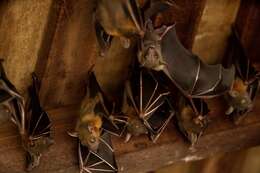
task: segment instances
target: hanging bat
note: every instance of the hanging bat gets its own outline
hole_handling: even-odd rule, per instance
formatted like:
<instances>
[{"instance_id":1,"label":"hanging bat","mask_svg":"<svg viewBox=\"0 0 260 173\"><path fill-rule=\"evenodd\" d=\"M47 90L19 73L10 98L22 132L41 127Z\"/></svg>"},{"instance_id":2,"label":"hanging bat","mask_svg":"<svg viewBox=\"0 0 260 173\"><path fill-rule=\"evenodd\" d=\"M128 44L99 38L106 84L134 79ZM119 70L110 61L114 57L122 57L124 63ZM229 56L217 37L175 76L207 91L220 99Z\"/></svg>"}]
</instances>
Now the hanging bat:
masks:
<instances>
[{"instance_id":1,"label":"hanging bat","mask_svg":"<svg viewBox=\"0 0 260 173\"><path fill-rule=\"evenodd\" d=\"M104 133L101 137L103 142L101 143L100 144L97 150L97 152L94 152L81 144L79 141L78 146L78 151L79 163L80 173L104 173L108 172L115 173L117 172L117 167L114 156L114 151L112 147L110 137L108 133Z\"/></svg>"},{"instance_id":2,"label":"hanging bat","mask_svg":"<svg viewBox=\"0 0 260 173\"><path fill-rule=\"evenodd\" d=\"M234 77L235 72L233 67L226 69L220 64L214 65L208 65L204 63L195 55L194 55L186 49L183 46L178 39L177 36L174 24L169 26L163 26L159 28L153 28L152 21L147 20L147 29L143 40L141 44L138 58L141 65L149 69L152 69L158 71L163 71L166 76L170 79L169 85L175 86L192 102L192 98L212 98L223 94L230 90ZM193 102L193 109L195 107Z\"/></svg>"},{"instance_id":3,"label":"hanging bat","mask_svg":"<svg viewBox=\"0 0 260 173\"><path fill-rule=\"evenodd\" d=\"M255 69L250 61L247 57L244 51L243 47L236 31L234 27L233 29L232 40L232 49L230 55L231 61L235 64L236 72L236 77L232 88L225 96L226 99L229 106L228 110L226 112L227 115L232 115L233 119L234 119L235 123L239 123L245 116L249 112L252 110L254 102L255 99L258 91L259 83L259 79L260 73Z\"/></svg>"},{"instance_id":4,"label":"hanging bat","mask_svg":"<svg viewBox=\"0 0 260 173\"><path fill-rule=\"evenodd\" d=\"M159 137L172 117L174 116L174 109L169 98L170 98L171 94L161 83L160 79L160 75L155 75L156 72L148 69L136 67L133 71L133 73L129 82L127 82L126 87L127 95L130 101L132 106L135 110L139 117L143 122L150 134L152 141L155 142Z\"/></svg>"},{"instance_id":5,"label":"hanging bat","mask_svg":"<svg viewBox=\"0 0 260 173\"><path fill-rule=\"evenodd\" d=\"M187 98L180 96L178 101L177 104L177 110L176 114L177 124L178 128L180 131L193 146L198 140L207 126L209 121L208 120L207 115L209 111L206 103L201 99L193 99L193 101L195 105L197 110L199 110L199 114L196 114L196 110L194 110L191 104Z\"/></svg>"},{"instance_id":6,"label":"hanging bat","mask_svg":"<svg viewBox=\"0 0 260 173\"><path fill-rule=\"evenodd\" d=\"M54 143L51 127L52 125L48 115L41 106L38 95L39 91L39 87L40 85L38 80L35 74L33 73L32 78L33 83L28 89L29 95L29 99L26 106L26 113L24 119L20 111L20 117L16 117L16 123L20 129L19 128L22 139L23 146L27 153L27 170L31 170L39 165L42 154L45 151ZM21 125L24 124L24 127Z\"/></svg>"},{"instance_id":7,"label":"hanging bat","mask_svg":"<svg viewBox=\"0 0 260 173\"><path fill-rule=\"evenodd\" d=\"M23 115L20 117L24 117L24 100L23 98L18 92L14 86L8 79L6 75L2 64L3 60L0 60L0 122L3 123L7 121L8 120L10 120L15 123L15 122L19 120L15 117L17 117L16 113L17 114L21 113ZM23 125L22 123L20 128L24 127L24 123Z\"/></svg>"},{"instance_id":8,"label":"hanging bat","mask_svg":"<svg viewBox=\"0 0 260 173\"><path fill-rule=\"evenodd\" d=\"M95 22L96 28L99 32L101 28L102 29L103 29L107 35L115 36L118 37L122 38L122 42L124 47L127 48L130 46L130 41L128 38L134 35L143 35L143 32L140 25L142 23L141 20L140 8L138 6L137 2L134 0L98 0L96 9L95 14ZM97 35L98 40L101 44L99 45L104 45L100 41L100 35Z\"/></svg>"},{"instance_id":9,"label":"hanging bat","mask_svg":"<svg viewBox=\"0 0 260 173\"><path fill-rule=\"evenodd\" d=\"M131 43L131 37L143 37L145 32L144 21L155 14L168 9L172 5L169 1L147 0L138 0L140 1L132 0L116 0L112 1L108 0L98 0L97 3L97 7L95 13L95 27L97 39L99 46L101 50L101 55L104 56L105 52L109 48L111 43L112 37L117 37L121 38L123 47L129 48Z\"/></svg>"},{"instance_id":10,"label":"hanging bat","mask_svg":"<svg viewBox=\"0 0 260 173\"><path fill-rule=\"evenodd\" d=\"M97 150L100 143L100 139L102 122L102 118L103 110L100 111L98 105L104 103L102 93L95 76L93 72L89 72L88 80L87 85L87 91L85 96L81 104L79 115L79 117L76 125L75 132L71 133L68 134L72 136L80 139L81 144L89 148L90 150L95 151Z\"/></svg>"}]
</instances>

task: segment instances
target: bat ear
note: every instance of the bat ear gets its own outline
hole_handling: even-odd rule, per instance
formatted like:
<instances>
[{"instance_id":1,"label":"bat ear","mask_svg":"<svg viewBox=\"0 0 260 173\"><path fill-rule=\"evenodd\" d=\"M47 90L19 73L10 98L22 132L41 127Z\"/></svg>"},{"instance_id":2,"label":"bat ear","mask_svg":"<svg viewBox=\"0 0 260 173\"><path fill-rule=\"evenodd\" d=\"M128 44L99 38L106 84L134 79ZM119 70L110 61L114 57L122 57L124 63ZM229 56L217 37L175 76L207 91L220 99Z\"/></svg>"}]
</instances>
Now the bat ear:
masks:
<instances>
[{"instance_id":1,"label":"bat ear","mask_svg":"<svg viewBox=\"0 0 260 173\"><path fill-rule=\"evenodd\" d=\"M75 132L67 132L69 136L73 137L78 138L78 132L74 131Z\"/></svg>"}]
</instances>

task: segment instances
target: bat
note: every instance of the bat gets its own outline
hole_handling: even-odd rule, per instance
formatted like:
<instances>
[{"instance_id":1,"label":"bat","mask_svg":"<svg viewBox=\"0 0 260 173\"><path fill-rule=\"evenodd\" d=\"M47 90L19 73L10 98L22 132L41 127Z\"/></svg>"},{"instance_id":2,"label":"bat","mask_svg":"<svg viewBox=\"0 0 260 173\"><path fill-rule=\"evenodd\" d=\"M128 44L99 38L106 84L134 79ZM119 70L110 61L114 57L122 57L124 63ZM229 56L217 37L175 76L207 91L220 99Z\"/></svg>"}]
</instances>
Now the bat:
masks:
<instances>
[{"instance_id":1,"label":"bat","mask_svg":"<svg viewBox=\"0 0 260 173\"><path fill-rule=\"evenodd\" d=\"M138 116L143 122L145 126L148 130L150 134L152 142L156 142L159 137L163 131L166 127L166 126L174 115L175 112L170 99L171 94L168 89L161 85L160 76L157 72L147 69L138 67L134 69L130 79L126 85L126 90L128 98L131 102L130 101L131 105L135 110Z\"/></svg>"},{"instance_id":2,"label":"bat","mask_svg":"<svg viewBox=\"0 0 260 173\"><path fill-rule=\"evenodd\" d=\"M140 1L132 0L116 0L112 1L106 0L99 0L97 2L94 20L97 39L100 49L100 53L102 57L110 46L112 37L118 37L121 39L123 47L129 48L132 41L130 37L143 37L145 32L144 21L149 18L155 14L168 9L172 5L169 1L147 0L138 0Z\"/></svg>"},{"instance_id":3,"label":"bat","mask_svg":"<svg viewBox=\"0 0 260 173\"><path fill-rule=\"evenodd\" d=\"M20 121L15 121L19 128L24 123L24 129L19 129L21 134L23 146L27 154L27 170L31 170L39 165L42 154L45 151L54 143L52 129L51 131L52 124L50 120L47 112L42 108L40 103L38 93L39 95L39 89L40 83L38 79L34 73L32 75L32 85L28 89L29 94L29 98L26 105L26 113L24 118L20 117ZM26 122L21 122L24 120Z\"/></svg>"},{"instance_id":4,"label":"bat","mask_svg":"<svg viewBox=\"0 0 260 173\"><path fill-rule=\"evenodd\" d=\"M180 131L191 144L194 145L198 140L201 135L208 125L209 119L208 121L207 115L209 111L206 103L201 99L193 99L197 110L199 110L199 114L196 114L196 112L187 98L180 96L176 106L177 108L176 117L177 121L177 126Z\"/></svg>"},{"instance_id":5,"label":"bat","mask_svg":"<svg viewBox=\"0 0 260 173\"><path fill-rule=\"evenodd\" d=\"M117 172L117 167L114 156L114 151L112 147L110 137L108 133L103 133L101 137L103 142L101 143L100 144L96 152L93 151L84 146L79 142L78 145L78 153L79 163L80 173L104 173L108 172L115 173Z\"/></svg>"},{"instance_id":6,"label":"bat","mask_svg":"<svg viewBox=\"0 0 260 173\"><path fill-rule=\"evenodd\" d=\"M187 50L183 46L178 39L175 28L175 24L168 26L164 25L158 28L153 28L152 20L148 20L146 32L144 38L141 43L140 49L138 55L138 59L141 65L149 69L152 69L156 71L161 71L170 79L169 85L176 87L191 101L194 110L197 110L193 102L192 98L212 98L223 94L229 91L234 79L234 75L235 71L233 66L226 70L221 64L213 65L209 65L202 62L198 57Z\"/></svg>"},{"instance_id":7,"label":"bat","mask_svg":"<svg viewBox=\"0 0 260 173\"><path fill-rule=\"evenodd\" d=\"M249 59L246 55L240 40L236 31L234 27L233 29L233 33L231 37L232 41L231 39L232 48L230 52L230 57L231 61L235 64L236 72L236 77L233 86L229 92L225 95L225 99L226 99L229 106L228 110L226 112L227 115L231 115L234 120L235 123L239 123L247 114L249 112L252 110L259 86L259 77L260 73L255 69Z\"/></svg>"},{"instance_id":8,"label":"bat","mask_svg":"<svg viewBox=\"0 0 260 173\"><path fill-rule=\"evenodd\" d=\"M19 94L14 85L9 81L7 77L4 69L2 64L3 60L0 60L0 116L0 123L3 123L9 120L11 120L14 124L17 120L18 122L17 115L17 114L21 113L23 115L21 116L23 119L24 115L24 101L23 97ZM23 126L24 128L24 124L21 124L20 130Z\"/></svg>"},{"instance_id":9,"label":"bat","mask_svg":"<svg viewBox=\"0 0 260 173\"><path fill-rule=\"evenodd\" d=\"M112 0L114 1L106 0L98 0L97 3L95 13L95 22L97 33L97 37L100 44L104 46L100 40L103 40L98 38L102 38L102 32L99 32L101 28L108 35L114 36L122 38L122 42L124 47L127 48L130 46L130 41L128 38L134 35L143 35L143 33L142 29L140 25L142 23L141 20L140 8L138 6L137 2L134 0Z\"/></svg>"},{"instance_id":10,"label":"bat","mask_svg":"<svg viewBox=\"0 0 260 173\"><path fill-rule=\"evenodd\" d=\"M79 114L79 118L76 125L75 132L69 134L74 137L78 137L82 145L88 147L92 151L96 152L102 139L101 136L102 129L103 130L117 136L122 136L123 133L126 126L126 117L122 115L117 115L117 112L115 112L115 106L111 105L105 96L103 92L96 79L94 72L90 72L89 74L87 87L87 91L86 95L81 104L80 112Z\"/></svg>"}]
</instances>

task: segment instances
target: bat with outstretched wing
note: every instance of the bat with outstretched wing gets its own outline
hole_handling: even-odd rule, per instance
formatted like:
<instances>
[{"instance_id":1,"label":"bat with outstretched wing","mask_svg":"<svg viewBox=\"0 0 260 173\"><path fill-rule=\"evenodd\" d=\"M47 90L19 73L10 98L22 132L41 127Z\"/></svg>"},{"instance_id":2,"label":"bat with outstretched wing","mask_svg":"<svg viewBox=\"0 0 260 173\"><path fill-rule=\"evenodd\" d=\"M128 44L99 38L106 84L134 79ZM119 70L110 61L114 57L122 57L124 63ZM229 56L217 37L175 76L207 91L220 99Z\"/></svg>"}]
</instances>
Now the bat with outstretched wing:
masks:
<instances>
[{"instance_id":1,"label":"bat with outstretched wing","mask_svg":"<svg viewBox=\"0 0 260 173\"><path fill-rule=\"evenodd\" d=\"M130 79L126 84L126 90L128 98L131 102L132 107L134 108L138 116L143 122L143 123L148 130L150 134L152 141L156 141L163 131L173 116L175 112L170 100L171 93L162 85L159 78L161 76L156 74L158 72L147 69L136 67L134 69Z\"/></svg>"},{"instance_id":2,"label":"bat with outstretched wing","mask_svg":"<svg viewBox=\"0 0 260 173\"><path fill-rule=\"evenodd\" d=\"M234 75L235 71L233 66L226 70L221 64L213 65L209 65L202 62L199 57L198 57L183 47L183 46L178 39L175 28L175 24L168 26L164 25L159 28L154 28L151 20L147 20L147 31L141 43L138 58L141 65L149 69L152 69L158 71L163 71L166 76L170 79L170 85L176 86L185 96L189 98L195 108L192 98L212 98L223 94L229 91L232 85L234 79Z\"/></svg>"},{"instance_id":3,"label":"bat with outstretched wing","mask_svg":"<svg viewBox=\"0 0 260 173\"><path fill-rule=\"evenodd\" d=\"M180 131L191 144L194 145L198 140L201 135L208 125L208 120L207 115L209 111L206 103L201 99L193 99L194 104L199 112L199 114L196 113L196 110L194 110L190 102L186 97L180 96L177 103L176 107L177 109L176 114L177 126Z\"/></svg>"},{"instance_id":4,"label":"bat with outstretched wing","mask_svg":"<svg viewBox=\"0 0 260 173\"><path fill-rule=\"evenodd\" d=\"M40 84L35 74L33 74L32 77L32 84L28 89L29 94L29 98L26 107L26 111L24 121L26 122L22 122L24 118L18 118L22 121L16 121L16 124L19 124L18 127L22 125L23 124L25 124L24 129L19 129L21 134L23 146L24 148L27 152L27 170L31 170L39 165L42 154L45 151L54 143L53 136L51 128L52 124L49 118L48 114L42 107L39 100L39 88Z\"/></svg>"},{"instance_id":5,"label":"bat with outstretched wing","mask_svg":"<svg viewBox=\"0 0 260 173\"><path fill-rule=\"evenodd\" d=\"M232 46L230 51L229 58L235 66L236 70L236 77L232 88L225 96L226 99L229 106L228 110L226 112L227 115L232 115L233 119L234 119L235 123L239 123L247 113L251 111L253 107L254 101L256 97L258 91L259 85L259 78L260 74L253 66L249 59L246 55L243 47L236 31L233 27L233 32L231 38L231 42Z\"/></svg>"},{"instance_id":6,"label":"bat with outstretched wing","mask_svg":"<svg viewBox=\"0 0 260 173\"><path fill-rule=\"evenodd\" d=\"M103 133L101 136L103 142L101 143L100 144L96 152L93 151L84 146L79 142L78 145L78 153L79 163L80 173L108 173L106 172L116 173L117 171L117 167L114 156L114 151L111 144L110 135L107 133Z\"/></svg>"}]
</instances>

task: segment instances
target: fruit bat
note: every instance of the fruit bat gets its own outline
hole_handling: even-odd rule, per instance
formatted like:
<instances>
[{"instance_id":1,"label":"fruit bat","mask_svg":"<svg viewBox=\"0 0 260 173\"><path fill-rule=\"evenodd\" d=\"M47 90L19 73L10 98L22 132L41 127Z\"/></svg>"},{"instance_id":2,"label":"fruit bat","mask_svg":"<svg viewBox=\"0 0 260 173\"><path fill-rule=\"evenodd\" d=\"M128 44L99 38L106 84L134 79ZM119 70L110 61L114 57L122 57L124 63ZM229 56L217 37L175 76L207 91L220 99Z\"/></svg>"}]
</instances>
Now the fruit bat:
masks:
<instances>
[{"instance_id":1,"label":"fruit bat","mask_svg":"<svg viewBox=\"0 0 260 173\"><path fill-rule=\"evenodd\" d=\"M207 126L209 121L208 120L207 115L209 111L206 103L201 99L193 99L194 104L197 110L194 110L190 102L186 97L180 96L178 100L176 108L176 112L177 126L180 131L191 144L194 145L198 140ZM199 114L195 113L199 111Z\"/></svg>"},{"instance_id":2,"label":"fruit bat","mask_svg":"<svg viewBox=\"0 0 260 173\"><path fill-rule=\"evenodd\" d=\"M27 168L29 170L31 170L39 165L42 154L45 151L54 143L53 136L51 128L52 124L47 113L41 106L39 99L39 90L40 84L35 74L33 74L32 77L32 84L28 89L29 94L29 98L26 106L25 123L24 121L25 127L25 129L20 129L21 133L23 145L24 148L27 152L27 163L28 161ZM25 132L24 134L21 132Z\"/></svg>"},{"instance_id":3,"label":"fruit bat","mask_svg":"<svg viewBox=\"0 0 260 173\"><path fill-rule=\"evenodd\" d=\"M243 47L236 31L234 27L231 39L232 48L230 52L230 56L231 62L235 64L236 72L236 77L232 88L225 96L226 99L229 106L228 110L226 112L227 115L232 115L233 119L234 119L235 123L239 123L247 113L251 111L253 107L254 101L256 97L258 91L259 83L259 77L260 73L255 69L250 61L247 57L244 51Z\"/></svg>"},{"instance_id":4,"label":"fruit bat","mask_svg":"<svg viewBox=\"0 0 260 173\"><path fill-rule=\"evenodd\" d=\"M100 143L100 139L102 122L102 117L104 113L103 109L101 111L100 108L100 104L102 108L103 108L104 101L103 98L102 92L99 86L95 76L94 72L90 71L88 75L87 89L86 94L81 104L79 115L76 126L75 131L75 132L69 134L74 137L78 137L82 145L83 145L89 148L90 150L95 151L97 150Z\"/></svg>"},{"instance_id":5,"label":"fruit bat","mask_svg":"<svg viewBox=\"0 0 260 173\"><path fill-rule=\"evenodd\" d=\"M124 47L128 48L130 43L128 38L134 35L143 35L143 33L142 29L140 25L142 23L141 20L140 8L138 7L138 3L134 0L98 0L97 3L95 12L96 30L97 28L99 32L101 28L105 31L106 35L116 36L122 38L122 40ZM98 40L99 42L99 34L98 36Z\"/></svg>"},{"instance_id":6,"label":"fruit bat","mask_svg":"<svg viewBox=\"0 0 260 173\"><path fill-rule=\"evenodd\" d=\"M168 89L161 85L160 78L159 80L160 75L156 75L157 72L148 69L136 67L134 69L130 79L127 83L126 86L127 95L133 108L148 130L150 134L152 141L155 142L161 134L170 120L174 116L174 112L175 112L170 100L170 96L171 94Z\"/></svg>"},{"instance_id":7,"label":"fruit bat","mask_svg":"<svg viewBox=\"0 0 260 173\"><path fill-rule=\"evenodd\" d=\"M111 143L110 137L108 133L103 133L101 136L103 142L99 144L97 151L95 152L82 145L79 141L78 146L78 153L79 163L80 173L104 173L108 172L115 173L117 172L117 167L114 156L113 149Z\"/></svg>"},{"instance_id":8,"label":"fruit bat","mask_svg":"<svg viewBox=\"0 0 260 173\"><path fill-rule=\"evenodd\" d=\"M192 102L192 98L210 98L221 95L225 93L230 90L234 77L235 70L233 66L226 70L221 64L213 65L208 65L204 63L195 55L183 47L179 40L178 40L174 24L169 26L164 25L158 28L154 28L151 20L148 20L146 33L143 40L142 40L138 56L138 59L141 65L149 69L152 69L156 71L163 71L166 76L170 79L169 85L175 86ZM195 110L194 102L192 104Z\"/></svg>"},{"instance_id":9,"label":"fruit bat","mask_svg":"<svg viewBox=\"0 0 260 173\"><path fill-rule=\"evenodd\" d=\"M97 2L95 14L95 28L96 32L97 40L99 44L101 55L104 56L105 52L110 46L112 37L120 37L123 45L125 48L129 48L131 40L130 37L143 37L145 32L145 27L144 27L146 19L149 18L155 14L168 9L172 5L170 1L148 0L138 0L140 1L132 0L112 0L114 1L106 0L99 0Z\"/></svg>"}]
</instances>

